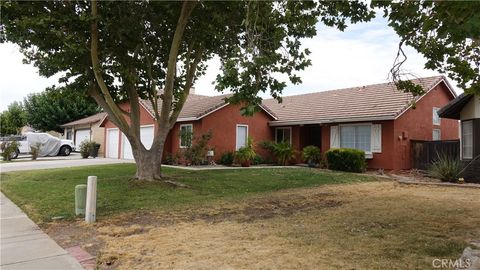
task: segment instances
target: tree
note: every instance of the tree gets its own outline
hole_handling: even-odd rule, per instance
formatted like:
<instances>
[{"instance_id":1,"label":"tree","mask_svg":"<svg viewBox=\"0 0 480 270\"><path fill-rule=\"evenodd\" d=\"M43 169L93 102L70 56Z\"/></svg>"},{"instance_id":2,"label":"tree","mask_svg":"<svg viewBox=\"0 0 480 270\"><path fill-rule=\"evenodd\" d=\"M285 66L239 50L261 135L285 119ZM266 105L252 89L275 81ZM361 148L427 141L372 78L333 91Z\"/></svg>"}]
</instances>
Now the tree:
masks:
<instances>
[{"instance_id":1,"label":"tree","mask_svg":"<svg viewBox=\"0 0 480 270\"><path fill-rule=\"evenodd\" d=\"M403 51L403 46L407 45L413 47L427 59L425 68L438 71L442 73L447 73L449 77L457 81L460 87L469 93L480 95L480 2L470 1L400 1L396 2L374 1L371 6L383 9L384 15L389 20L389 24L401 38L398 56L391 71L392 78L401 89L411 92L415 95L423 95L423 89L403 79L405 74L401 67L407 59L407 55Z\"/></svg>"},{"instance_id":2,"label":"tree","mask_svg":"<svg viewBox=\"0 0 480 270\"><path fill-rule=\"evenodd\" d=\"M217 90L230 89L235 93L230 102L244 102L243 114L251 114L257 109L260 102L259 93L267 91L278 100L286 83L277 79L276 74L287 74L290 81L295 84L302 82L296 73L311 64L308 58L309 50L301 48L301 39L314 37L317 20L329 26L344 29L348 20L354 23L371 19L374 15L365 4L356 2L246 1L212 2L203 1L169 2L153 1L127 2L93 1L2 2L4 39L19 45L27 60L37 66L41 75L48 76L61 72L64 76L61 81L76 85L76 89L85 88L129 140L137 166L136 178L141 179L161 179L161 159L165 140L169 131L175 123L192 86L197 78L205 72L206 61L217 55L221 59L222 70L217 79ZM140 98L149 100L154 108L157 134L149 151L140 141L140 110L138 102ZM129 100L129 111L123 110L116 104Z\"/></svg>"},{"instance_id":3,"label":"tree","mask_svg":"<svg viewBox=\"0 0 480 270\"><path fill-rule=\"evenodd\" d=\"M0 132L2 136L8 135L19 134L22 128L27 124L25 111L21 103L15 101L9 105L7 110L0 113Z\"/></svg>"},{"instance_id":4,"label":"tree","mask_svg":"<svg viewBox=\"0 0 480 270\"><path fill-rule=\"evenodd\" d=\"M39 130L48 131L53 130L59 132L63 132L63 128L60 127L60 125L89 116L99 112L99 107L93 99L70 87L63 87L61 88L51 87L40 93L30 94L24 101L27 122L34 128Z\"/></svg>"}]
</instances>

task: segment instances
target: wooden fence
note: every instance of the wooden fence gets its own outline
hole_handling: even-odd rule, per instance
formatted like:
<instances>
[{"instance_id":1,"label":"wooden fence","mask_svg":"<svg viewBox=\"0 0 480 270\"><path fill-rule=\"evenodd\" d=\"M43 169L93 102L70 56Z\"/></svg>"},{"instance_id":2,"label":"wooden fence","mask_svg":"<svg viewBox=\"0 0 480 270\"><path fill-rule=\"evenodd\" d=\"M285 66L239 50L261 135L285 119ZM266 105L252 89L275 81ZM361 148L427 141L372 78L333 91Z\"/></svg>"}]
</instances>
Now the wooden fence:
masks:
<instances>
[{"instance_id":1,"label":"wooden fence","mask_svg":"<svg viewBox=\"0 0 480 270\"><path fill-rule=\"evenodd\" d=\"M447 155L447 156L459 159L460 157L460 144L459 140L449 140L429 141L411 140L412 167L415 169L427 170L433 161L437 159L439 155Z\"/></svg>"}]
</instances>

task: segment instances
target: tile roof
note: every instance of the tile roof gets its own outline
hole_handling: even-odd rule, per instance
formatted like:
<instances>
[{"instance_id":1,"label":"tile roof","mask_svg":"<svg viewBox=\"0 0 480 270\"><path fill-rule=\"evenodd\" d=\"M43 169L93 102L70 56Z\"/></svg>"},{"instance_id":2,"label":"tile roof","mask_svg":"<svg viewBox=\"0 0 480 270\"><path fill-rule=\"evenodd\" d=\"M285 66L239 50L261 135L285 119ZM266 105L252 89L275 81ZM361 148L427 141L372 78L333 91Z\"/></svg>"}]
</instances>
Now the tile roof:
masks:
<instances>
[{"instance_id":1,"label":"tile roof","mask_svg":"<svg viewBox=\"0 0 480 270\"><path fill-rule=\"evenodd\" d=\"M383 83L364 86L289 96L283 97L283 102L279 103L273 99L267 99L262 102L278 117L278 121L271 122L271 125L278 125L292 123L318 123L341 122L372 120L380 120L393 119L410 107L411 101L413 101L412 95L398 90L393 83ZM435 76L415 79L411 81L422 86L427 93L430 90L443 79L446 79L442 76Z\"/></svg>"},{"instance_id":2,"label":"tile roof","mask_svg":"<svg viewBox=\"0 0 480 270\"><path fill-rule=\"evenodd\" d=\"M79 125L90 124L95 123L101 121L106 117L107 117L107 113L103 112L101 112L94 115L74 121L61 125L61 127L69 127Z\"/></svg>"},{"instance_id":3,"label":"tile roof","mask_svg":"<svg viewBox=\"0 0 480 270\"><path fill-rule=\"evenodd\" d=\"M216 96L207 96L194 94L190 94L187 98L182 110L180 113L177 121L183 121L194 120L198 119L215 110L225 105L226 105L225 99L231 96L231 94L220 95ZM146 100L140 100L140 103L148 110L151 115L154 115L154 111L150 101ZM161 106L161 99L159 103L159 109Z\"/></svg>"}]
</instances>

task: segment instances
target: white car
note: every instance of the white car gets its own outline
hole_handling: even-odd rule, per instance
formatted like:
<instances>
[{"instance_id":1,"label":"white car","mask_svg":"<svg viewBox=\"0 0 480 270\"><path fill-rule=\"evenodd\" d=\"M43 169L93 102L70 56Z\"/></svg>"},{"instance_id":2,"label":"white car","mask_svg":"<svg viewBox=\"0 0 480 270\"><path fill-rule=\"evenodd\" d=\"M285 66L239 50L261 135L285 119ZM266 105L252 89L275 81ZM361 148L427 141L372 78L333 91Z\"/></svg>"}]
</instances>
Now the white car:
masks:
<instances>
[{"instance_id":1,"label":"white car","mask_svg":"<svg viewBox=\"0 0 480 270\"><path fill-rule=\"evenodd\" d=\"M40 146L39 156L68 156L71 152L75 150L75 146L72 140L66 140L57 138L47 133L27 133L23 136L17 136L5 137L1 140L7 142L16 141L18 145L17 151L12 155L12 159L17 158L19 154L27 154L31 153L31 146Z\"/></svg>"}]
</instances>

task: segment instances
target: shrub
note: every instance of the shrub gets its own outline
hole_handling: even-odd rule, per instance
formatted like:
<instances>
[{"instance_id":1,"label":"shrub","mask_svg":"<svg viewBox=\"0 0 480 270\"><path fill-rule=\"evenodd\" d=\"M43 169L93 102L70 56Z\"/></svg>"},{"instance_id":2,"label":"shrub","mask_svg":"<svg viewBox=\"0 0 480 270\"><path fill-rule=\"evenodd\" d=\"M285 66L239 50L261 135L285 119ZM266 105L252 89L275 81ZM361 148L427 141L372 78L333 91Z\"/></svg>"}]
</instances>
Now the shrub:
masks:
<instances>
[{"instance_id":1,"label":"shrub","mask_svg":"<svg viewBox=\"0 0 480 270\"><path fill-rule=\"evenodd\" d=\"M164 164L171 165L178 165L179 159L180 159L180 155L181 154L177 153L175 155L171 153L167 153L165 157Z\"/></svg>"},{"instance_id":2,"label":"shrub","mask_svg":"<svg viewBox=\"0 0 480 270\"><path fill-rule=\"evenodd\" d=\"M291 160L295 158L296 152L292 145L288 142L274 143L276 142L268 141L264 141L260 143L261 147L267 150L273 155L276 160L278 165L288 165Z\"/></svg>"},{"instance_id":3,"label":"shrub","mask_svg":"<svg viewBox=\"0 0 480 270\"><path fill-rule=\"evenodd\" d=\"M442 181L455 182L458 180L463 169L462 164L460 160L449 156L445 154L437 154L437 159L433 161L429 169L429 175Z\"/></svg>"},{"instance_id":4,"label":"shrub","mask_svg":"<svg viewBox=\"0 0 480 270\"><path fill-rule=\"evenodd\" d=\"M361 150L356 149L342 148L336 148L326 151L326 157L329 169L342 171L353 172L365 172L366 168L365 152Z\"/></svg>"},{"instance_id":5,"label":"shrub","mask_svg":"<svg viewBox=\"0 0 480 270\"><path fill-rule=\"evenodd\" d=\"M235 161L243 166L248 167L256 155L253 145L253 140L249 137L248 139L247 137L247 142L246 146L242 147L236 151L235 156Z\"/></svg>"},{"instance_id":6,"label":"shrub","mask_svg":"<svg viewBox=\"0 0 480 270\"><path fill-rule=\"evenodd\" d=\"M302 156L305 161L311 166L313 166L320 163L321 157L321 153L320 149L316 146L310 145L311 146L306 146L302 151Z\"/></svg>"},{"instance_id":7,"label":"shrub","mask_svg":"<svg viewBox=\"0 0 480 270\"><path fill-rule=\"evenodd\" d=\"M90 154L90 150L91 144L89 141L85 140L80 143L80 153L83 159L84 158L88 158L89 154Z\"/></svg>"},{"instance_id":8,"label":"shrub","mask_svg":"<svg viewBox=\"0 0 480 270\"><path fill-rule=\"evenodd\" d=\"M37 143L36 145L31 146L31 150L32 160L36 160L38 157L40 150L42 146L42 144L41 143Z\"/></svg>"},{"instance_id":9,"label":"shrub","mask_svg":"<svg viewBox=\"0 0 480 270\"><path fill-rule=\"evenodd\" d=\"M4 142L1 144L2 154L1 153L2 156L4 161L9 161L17 155L18 146L19 146L17 141L13 141L9 142Z\"/></svg>"},{"instance_id":10,"label":"shrub","mask_svg":"<svg viewBox=\"0 0 480 270\"><path fill-rule=\"evenodd\" d=\"M197 165L206 164L206 154L209 149L208 143L212 137L212 131L210 130L199 137L193 136L191 146L184 149L183 153L183 157L187 165Z\"/></svg>"},{"instance_id":11,"label":"shrub","mask_svg":"<svg viewBox=\"0 0 480 270\"><path fill-rule=\"evenodd\" d=\"M264 161L263 157L257 154L256 154L252 161L252 164L255 165L264 164Z\"/></svg>"},{"instance_id":12,"label":"shrub","mask_svg":"<svg viewBox=\"0 0 480 270\"><path fill-rule=\"evenodd\" d=\"M225 165L229 166L233 164L235 156L234 152L228 151L229 152L224 152L221 156L219 163Z\"/></svg>"}]
</instances>

